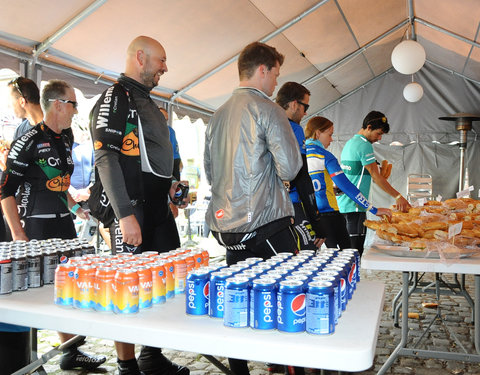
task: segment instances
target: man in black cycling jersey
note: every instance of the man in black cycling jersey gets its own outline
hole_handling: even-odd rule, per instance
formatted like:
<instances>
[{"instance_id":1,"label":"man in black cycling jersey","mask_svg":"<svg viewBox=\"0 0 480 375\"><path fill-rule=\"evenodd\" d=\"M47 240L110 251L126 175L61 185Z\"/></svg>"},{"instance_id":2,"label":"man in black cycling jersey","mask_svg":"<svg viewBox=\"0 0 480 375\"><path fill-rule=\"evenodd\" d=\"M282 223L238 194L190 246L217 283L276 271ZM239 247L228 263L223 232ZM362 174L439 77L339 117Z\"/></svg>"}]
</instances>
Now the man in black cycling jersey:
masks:
<instances>
[{"instance_id":1,"label":"man in black cycling jersey","mask_svg":"<svg viewBox=\"0 0 480 375\"><path fill-rule=\"evenodd\" d=\"M10 228L13 240L21 240L59 238L69 239L77 237L70 211L83 219L87 219L87 215L74 201L68 193L73 166L71 155L71 141L68 131L73 115L77 113L77 104L74 90L67 82L52 79L44 88L41 100L44 116L42 121L12 143L0 187L2 208ZM25 365L25 361L18 360L18 352L12 342L18 342L19 328L6 327L0 323L0 336L0 355L2 366L15 366L12 372ZM80 367L92 370L107 360L105 356L91 356L79 351L75 345L65 350L60 362L61 369ZM62 344L74 335L58 332ZM29 348L27 335L23 342L23 346ZM20 193L16 194L18 188Z\"/></svg>"},{"instance_id":2,"label":"man in black cycling jersey","mask_svg":"<svg viewBox=\"0 0 480 375\"><path fill-rule=\"evenodd\" d=\"M93 213L99 216L95 209L106 202L110 202L113 213L102 218L104 225L109 226L112 237L112 250L139 253L147 250L166 251L174 249L181 245L173 216L168 206L168 196L172 197L179 182L172 180L173 162L173 152L166 120L150 96L150 92L158 83L160 78L167 70L165 50L159 42L146 36L141 36L134 39L128 47L125 73L121 75L117 82L103 93L92 110L90 127L95 151L95 183L92 187L89 205ZM185 375L189 374L189 370L171 362L161 353L161 349L144 346L136 363L134 344L116 342L119 375L140 374ZM186 203L179 207L186 207Z\"/></svg>"}]
</instances>

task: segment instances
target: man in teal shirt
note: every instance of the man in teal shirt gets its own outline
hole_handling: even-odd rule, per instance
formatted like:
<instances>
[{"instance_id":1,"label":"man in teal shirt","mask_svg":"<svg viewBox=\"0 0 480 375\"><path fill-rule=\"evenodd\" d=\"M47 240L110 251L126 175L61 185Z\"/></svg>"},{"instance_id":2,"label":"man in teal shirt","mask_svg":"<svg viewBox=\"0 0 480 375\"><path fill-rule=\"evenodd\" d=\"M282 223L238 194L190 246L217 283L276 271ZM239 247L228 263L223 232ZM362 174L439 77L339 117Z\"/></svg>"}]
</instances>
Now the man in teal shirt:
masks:
<instances>
[{"instance_id":1,"label":"man in teal shirt","mask_svg":"<svg viewBox=\"0 0 480 375\"><path fill-rule=\"evenodd\" d=\"M387 118L383 113L376 111L371 111L364 119L362 127L359 132L346 143L341 154L341 166L346 176L364 195L368 199L372 179L384 191L395 199L397 208L402 211L407 211L410 206L407 200L395 189L390 184L381 174L376 161L372 144L381 140L383 134L387 134L390 128ZM363 223L366 218L366 213L364 208L360 207L345 194L337 197L340 212L345 216L347 224L347 229L350 235L352 246L358 249L362 254L366 231Z\"/></svg>"}]
</instances>

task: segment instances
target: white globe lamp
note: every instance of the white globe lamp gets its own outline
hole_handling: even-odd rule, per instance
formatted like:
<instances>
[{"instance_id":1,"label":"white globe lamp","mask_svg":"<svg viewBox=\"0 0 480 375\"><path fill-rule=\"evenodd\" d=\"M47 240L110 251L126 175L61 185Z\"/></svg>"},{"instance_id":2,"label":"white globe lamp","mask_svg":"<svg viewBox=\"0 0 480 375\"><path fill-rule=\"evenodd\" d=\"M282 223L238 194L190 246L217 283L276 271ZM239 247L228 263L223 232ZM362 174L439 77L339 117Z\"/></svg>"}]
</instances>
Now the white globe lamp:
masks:
<instances>
[{"instance_id":1,"label":"white globe lamp","mask_svg":"<svg viewBox=\"0 0 480 375\"><path fill-rule=\"evenodd\" d=\"M426 60L426 54L423 46L419 43L413 40L404 40L395 47L392 53L391 58L392 64L395 69L400 73L405 74L412 74L416 72L421 69L424 64Z\"/></svg>"},{"instance_id":2,"label":"white globe lamp","mask_svg":"<svg viewBox=\"0 0 480 375\"><path fill-rule=\"evenodd\" d=\"M421 85L415 82L412 82L408 84L404 87L403 94L404 97L407 101L412 103L417 102L422 98L423 94L423 89Z\"/></svg>"}]
</instances>

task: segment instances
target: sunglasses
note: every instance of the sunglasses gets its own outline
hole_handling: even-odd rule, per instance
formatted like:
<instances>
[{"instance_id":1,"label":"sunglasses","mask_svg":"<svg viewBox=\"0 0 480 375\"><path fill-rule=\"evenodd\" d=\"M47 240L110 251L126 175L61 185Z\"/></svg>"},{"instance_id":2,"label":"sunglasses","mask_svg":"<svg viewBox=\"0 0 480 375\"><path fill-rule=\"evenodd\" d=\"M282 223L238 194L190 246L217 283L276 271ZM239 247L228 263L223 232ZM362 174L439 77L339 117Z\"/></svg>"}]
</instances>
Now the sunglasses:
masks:
<instances>
[{"instance_id":1,"label":"sunglasses","mask_svg":"<svg viewBox=\"0 0 480 375\"><path fill-rule=\"evenodd\" d=\"M19 93L21 97L25 97L24 96L22 92L18 83L18 82L20 78L21 77L17 77L9 82L8 85L11 85L15 87L15 88Z\"/></svg>"},{"instance_id":2,"label":"sunglasses","mask_svg":"<svg viewBox=\"0 0 480 375\"><path fill-rule=\"evenodd\" d=\"M72 104L74 109L77 109L78 105L78 102L69 100L59 99L48 99L49 102L53 102L58 100L59 101L63 103L68 103Z\"/></svg>"},{"instance_id":3,"label":"sunglasses","mask_svg":"<svg viewBox=\"0 0 480 375\"><path fill-rule=\"evenodd\" d=\"M297 104L298 103L304 106L304 111L307 112L309 107L309 104L307 104L297 100Z\"/></svg>"}]
</instances>

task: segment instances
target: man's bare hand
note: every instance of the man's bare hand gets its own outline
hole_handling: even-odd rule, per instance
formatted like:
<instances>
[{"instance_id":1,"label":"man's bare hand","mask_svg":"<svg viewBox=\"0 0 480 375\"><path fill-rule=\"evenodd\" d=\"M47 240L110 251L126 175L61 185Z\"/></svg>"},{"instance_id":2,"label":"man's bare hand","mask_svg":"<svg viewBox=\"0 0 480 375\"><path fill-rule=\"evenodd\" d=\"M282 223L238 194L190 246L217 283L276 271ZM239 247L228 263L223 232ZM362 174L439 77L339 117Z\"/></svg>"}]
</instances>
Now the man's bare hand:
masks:
<instances>
[{"instance_id":1,"label":"man's bare hand","mask_svg":"<svg viewBox=\"0 0 480 375\"><path fill-rule=\"evenodd\" d=\"M122 235L123 242L127 243L127 244L135 246L139 246L142 242L142 236L140 227L138 221L134 215L129 215L119 220L119 224Z\"/></svg>"}]
</instances>

